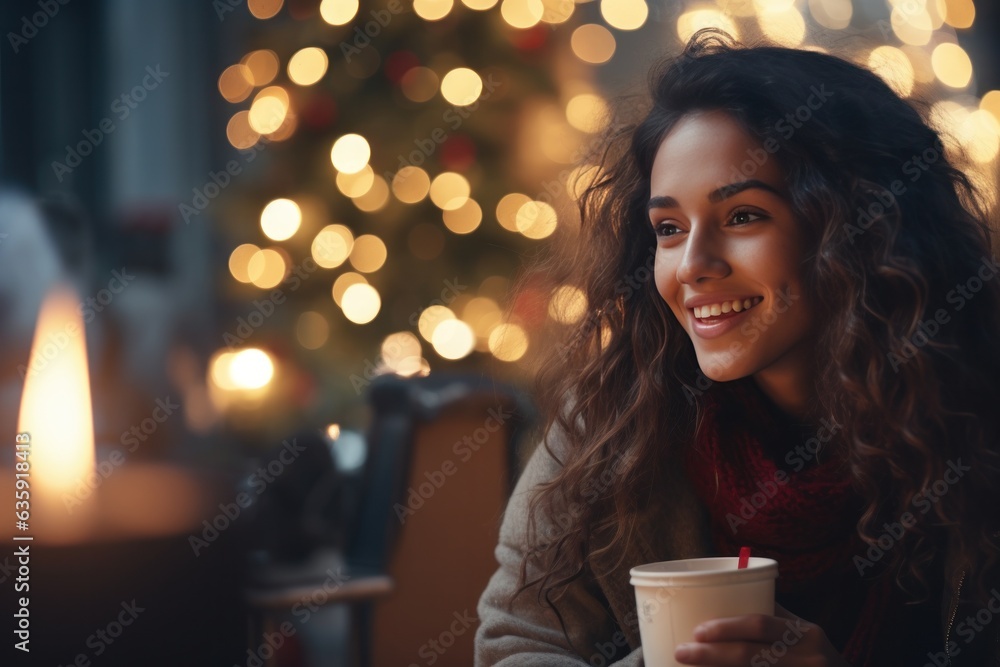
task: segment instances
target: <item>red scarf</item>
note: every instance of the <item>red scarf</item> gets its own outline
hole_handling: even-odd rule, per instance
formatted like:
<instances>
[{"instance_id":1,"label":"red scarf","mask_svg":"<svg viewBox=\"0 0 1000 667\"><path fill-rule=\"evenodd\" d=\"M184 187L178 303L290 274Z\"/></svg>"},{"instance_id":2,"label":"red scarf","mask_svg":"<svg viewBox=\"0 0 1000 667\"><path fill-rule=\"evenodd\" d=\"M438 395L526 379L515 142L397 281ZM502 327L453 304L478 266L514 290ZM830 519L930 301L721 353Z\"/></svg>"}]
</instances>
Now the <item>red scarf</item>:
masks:
<instances>
[{"instance_id":1,"label":"red scarf","mask_svg":"<svg viewBox=\"0 0 1000 667\"><path fill-rule=\"evenodd\" d=\"M851 487L848 468L824 449L813 455L805 448L792 455L786 447L804 446L809 437L817 436L820 429L776 443L781 426L773 408L750 378L714 386L703 395L705 417L696 437L696 446L687 452L685 463L687 474L710 515L714 542L720 554L737 555L741 546L750 546L754 555L772 558L779 563L778 595L795 590L804 585L835 588L849 577L859 577L852 558L866 550L855 529L861 506ZM883 576L875 585L870 586L856 625L841 653L855 667L867 666L891 594L890 577ZM767 455L762 439L771 443L774 460Z\"/></svg>"}]
</instances>

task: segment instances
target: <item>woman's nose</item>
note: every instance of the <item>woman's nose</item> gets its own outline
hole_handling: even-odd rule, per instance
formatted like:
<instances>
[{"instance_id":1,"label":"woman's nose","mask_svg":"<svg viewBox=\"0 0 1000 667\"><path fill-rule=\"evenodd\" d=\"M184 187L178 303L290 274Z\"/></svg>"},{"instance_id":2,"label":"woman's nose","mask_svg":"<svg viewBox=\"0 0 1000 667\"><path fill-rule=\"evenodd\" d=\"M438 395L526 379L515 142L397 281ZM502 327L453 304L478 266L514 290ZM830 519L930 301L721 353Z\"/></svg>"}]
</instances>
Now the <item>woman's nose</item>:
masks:
<instances>
[{"instance_id":1,"label":"woman's nose","mask_svg":"<svg viewBox=\"0 0 1000 667\"><path fill-rule=\"evenodd\" d=\"M680 264L677 270L677 277L680 282L687 284L694 284L708 279L725 277L731 271L725 256L725 248L722 240L714 232L709 225L693 222L691 230L688 234Z\"/></svg>"}]
</instances>

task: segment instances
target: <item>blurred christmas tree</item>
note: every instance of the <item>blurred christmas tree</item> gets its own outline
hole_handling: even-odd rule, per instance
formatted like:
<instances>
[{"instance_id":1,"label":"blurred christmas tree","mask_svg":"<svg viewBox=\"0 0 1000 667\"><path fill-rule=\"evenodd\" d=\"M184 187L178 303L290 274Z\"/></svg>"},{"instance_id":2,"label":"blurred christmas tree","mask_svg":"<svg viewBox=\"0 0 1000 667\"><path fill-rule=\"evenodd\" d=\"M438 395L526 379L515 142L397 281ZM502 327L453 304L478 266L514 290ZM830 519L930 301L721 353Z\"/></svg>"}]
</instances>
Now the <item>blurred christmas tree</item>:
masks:
<instances>
[{"instance_id":1,"label":"blurred christmas tree","mask_svg":"<svg viewBox=\"0 0 1000 667\"><path fill-rule=\"evenodd\" d=\"M225 192L220 223L233 248L225 281L234 311L212 370L217 385L245 373L270 376L269 361L282 372L268 381L289 403L269 401L269 412L329 415L358 398L375 374L389 371L407 375L442 369L484 372L516 380L523 377L536 351L530 338L548 316L550 291L529 279L515 295L508 294L515 276L542 241L570 231L556 228L573 216L570 172L588 132L596 130L604 102L587 86L587 64L569 48L575 4L571 1L421 0L376 2L359 8L357 1L281 2L249 2L255 21L254 50L220 75L219 92L239 108L228 123L227 138L240 153L233 187ZM606 61L615 47L609 30L593 25L600 31L579 46L597 62ZM578 291L562 289L560 317L583 315Z\"/></svg>"}]
</instances>

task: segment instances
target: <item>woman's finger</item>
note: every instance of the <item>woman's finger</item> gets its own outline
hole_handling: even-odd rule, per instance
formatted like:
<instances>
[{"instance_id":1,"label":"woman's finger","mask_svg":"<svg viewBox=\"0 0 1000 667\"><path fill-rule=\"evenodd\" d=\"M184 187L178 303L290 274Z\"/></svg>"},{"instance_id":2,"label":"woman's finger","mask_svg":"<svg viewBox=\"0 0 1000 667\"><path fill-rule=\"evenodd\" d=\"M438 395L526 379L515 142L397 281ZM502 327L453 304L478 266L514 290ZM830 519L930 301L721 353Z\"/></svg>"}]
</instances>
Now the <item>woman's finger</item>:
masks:
<instances>
[{"instance_id":1,"label":"woman's finger","mask_svg":"<svg viewBox=\"0 0 1000 667\"><path fill-rule=\"evenodd\" d=\"M695 628L694 639L699 642L732 642L736 641L766 643L771 643L778 640L786 629L787 621L778 617L761 614L754 614L734 617L715 619L701 624Z\"/></svg>"}]
</instances>

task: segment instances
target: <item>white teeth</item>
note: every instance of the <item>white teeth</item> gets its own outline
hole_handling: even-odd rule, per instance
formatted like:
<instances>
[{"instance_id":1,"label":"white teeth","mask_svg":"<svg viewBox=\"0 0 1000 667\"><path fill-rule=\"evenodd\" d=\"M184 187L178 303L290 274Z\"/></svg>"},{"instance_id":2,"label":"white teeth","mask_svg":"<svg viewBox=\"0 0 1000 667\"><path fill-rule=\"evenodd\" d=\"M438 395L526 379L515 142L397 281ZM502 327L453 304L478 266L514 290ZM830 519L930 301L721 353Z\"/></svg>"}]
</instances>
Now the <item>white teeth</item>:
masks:
<instances>
[{"instance_id":1,"label":"white teeth","mask_svg":"<svg viewBox=\"0 0 1000 667\"><path fill-rule=\"evenodd\" d=\"M702 306L697 306L693 308L696 318L700 319L710 317L714 317L734 311L741 312L750 308L761 301L763 297L755 297L742 300L735 300Z\"/></svg>"}]
</instances>

